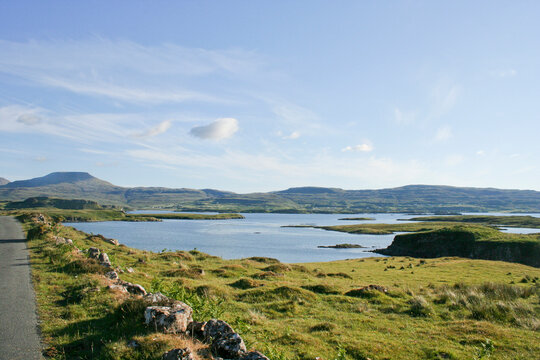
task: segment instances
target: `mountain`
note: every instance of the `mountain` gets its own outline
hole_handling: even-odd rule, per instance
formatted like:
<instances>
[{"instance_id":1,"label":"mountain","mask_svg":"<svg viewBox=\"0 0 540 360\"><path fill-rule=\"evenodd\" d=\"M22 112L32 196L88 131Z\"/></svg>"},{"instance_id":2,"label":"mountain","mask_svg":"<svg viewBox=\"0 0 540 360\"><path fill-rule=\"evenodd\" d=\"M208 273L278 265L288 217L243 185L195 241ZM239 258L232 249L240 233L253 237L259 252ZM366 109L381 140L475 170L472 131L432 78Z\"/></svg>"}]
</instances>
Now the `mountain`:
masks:
<instances>
[{"instance_id":1,"label":"mountain","mask_svg":"<svg viewBox=\"0 0 540 360\"><path fill-rule=\"evenodd\" d=\"M15 181L0 186L0 199L14 201L20 201L32 197L52 197L68 199L82 199L98 201L103 204L125 204L125 199L124 194L126 189L99 179L85 172L55 172L45 176L27 180Z\"/></svg>"},{"instance_id":2,"label":"mountain","mask_svg":"<svg viewBox=\"0 0 540 360\"><path fill-rule=\"evenodd\" d=\"M163 207L188 211L278 212L285 213L343 213L388 212L422 213L429 212L441 213L509 211L520 212L540 212L540 192L529 190L507 190L491 188L475 188L428 185L410 185L396 188L372 190L347 190L336 188L314 187L297 187L275 192L242 194L211 189L191 189L183 188L175 189L160 187L144 187L126 188L117 186L82 172L58 172L34 179L11 182L0 186L0 200L20 201L32 197L41 197L45 196L59 198L93 200L106 205L130 206L136 208L156 208Z\"/></svg>"},{"instance_id":3,"label":"mountain","mask_svg":"<svg viewBox=\"0 0 540 360\"><path fill-rule=\"evenodd\" d=\"M2 177L0 177L0 186L3 185L10 183L10 181Z\"/></svg>"}]
</instances>

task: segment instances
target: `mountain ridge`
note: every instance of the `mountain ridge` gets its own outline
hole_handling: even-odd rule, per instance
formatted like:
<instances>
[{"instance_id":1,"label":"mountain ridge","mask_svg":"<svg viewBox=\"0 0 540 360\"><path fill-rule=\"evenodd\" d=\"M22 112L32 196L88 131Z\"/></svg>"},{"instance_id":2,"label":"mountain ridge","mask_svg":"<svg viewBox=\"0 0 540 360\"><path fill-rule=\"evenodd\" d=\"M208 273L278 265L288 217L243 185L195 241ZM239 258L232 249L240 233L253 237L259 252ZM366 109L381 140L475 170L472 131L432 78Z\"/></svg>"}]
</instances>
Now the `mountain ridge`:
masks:
<instances>
[{"instance_id":1,"label":"mountain ridge","mask_svg":"<svg viewBox=\"0 0 540 360\"><path fill-rule=\"evenodd\" d=\"M489 188L459 187L444 185L408 185L394 188L354 190L346 190L338 188L307 186L263 193L238 194L233 192L211 189L168 188L164 187L121 187L95 177L85 172L56 172L41 177L25 180L14 181L0 186L0 200L20 201L37 196L49 196L67 199L81 199L97 201L103 204L129 206L136 208L161 207L189 211L214 211L326 213L399 212L474 212L503 211L540 212L540 192L533 190L520 190Z\"/></svg>"}]
</instances>

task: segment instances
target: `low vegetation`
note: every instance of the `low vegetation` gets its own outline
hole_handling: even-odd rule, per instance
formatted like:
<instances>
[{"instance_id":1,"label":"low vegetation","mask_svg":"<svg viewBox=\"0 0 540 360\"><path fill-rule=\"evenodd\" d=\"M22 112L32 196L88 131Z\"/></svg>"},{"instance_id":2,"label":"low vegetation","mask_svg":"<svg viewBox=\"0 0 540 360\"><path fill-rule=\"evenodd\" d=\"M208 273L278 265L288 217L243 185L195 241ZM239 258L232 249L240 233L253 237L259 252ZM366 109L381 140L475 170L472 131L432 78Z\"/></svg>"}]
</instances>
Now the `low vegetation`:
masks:
<instances>
[{"instance_id":1,"label":"low vegetation","mask_svg":"<svg viewBox=\"0 0 540 360\"><path fill-rule=\"evenodd\" d=\"M45 226L33 223L29 214L21 217L28 232L34 282L47 356L54 359L81 358L104 359L159 359L163 351L191 340L156 333L143 325L144 304L135 298L125 298L106 288L102 268L84 253L90 247L98 247L107 253L114 266L125 272L119 275L124 280L143 285L148 291L160 291L194 307L196 319L220 318L231 324L242 336L248 347L262 351L271 359L368 359L467 359L476 358L509 359L534 359L540 351L540 302L539 269L520 264L459 258L415 259L408 257L385 257L298 265L281 263L274 259L259 257L227 261L195 250L155 253L111 244L98 236L92 236L60 224ZM81 253L68 245L56 245L53 236L70 238ZM189 344L199 348L198 359L208 358L207 350L200 344Z\"/></svg>"},{"instance_id":2,"label":"low vegetation","mask_svg":"<svg viewBox=\"0 0 540 360\"><path fill-rule=\"evenodd\" d=\"M483 216L475 215L461 215L459 216L441 216L419 217L408 219L412 221L432 221L439 222L443 221L448 222L474 223L479 224L501 226L512 227L535 228L540 228L540 218L531 216L501 216L481 215Z\"/></svg>"},{"instance_id":3,"label":"low vegetation","mask_svg":"<svg viewBox=\"0 0 540 360\"><path fill-rule=\"evenodd\" d=\"M0 211L0 214L5 215L17 216L24 215L30 215L36 212L41 212L46 213L56 221L63 222L83 222L106 221L130 221L134 222L149 221L161 221L162 219L175 220L211 220L242 219L245 217L240 214L231 214L227 213L221 214L193 214L185 213L129 214L119 209L62 209L47 207L49 208L18 209L16 210L6 210Z\"/></svg>"},{"instance_id":4,"label":"low vegetation","mask_svg":"<svg viewBox=\"0 0 540 360\"><path fill-rule=\"evenodd\" d=\"M499 260L522 263L531 266L540 267L540 234L516 234L504 233L490 227L476 225L452 224L454 225L416 233L396 235L392 243L388 248L376 250L376 252L387 255L400 256L409 256L429 258L448 256L459 256L478 259Z\"/></svg>"}]
</instances>

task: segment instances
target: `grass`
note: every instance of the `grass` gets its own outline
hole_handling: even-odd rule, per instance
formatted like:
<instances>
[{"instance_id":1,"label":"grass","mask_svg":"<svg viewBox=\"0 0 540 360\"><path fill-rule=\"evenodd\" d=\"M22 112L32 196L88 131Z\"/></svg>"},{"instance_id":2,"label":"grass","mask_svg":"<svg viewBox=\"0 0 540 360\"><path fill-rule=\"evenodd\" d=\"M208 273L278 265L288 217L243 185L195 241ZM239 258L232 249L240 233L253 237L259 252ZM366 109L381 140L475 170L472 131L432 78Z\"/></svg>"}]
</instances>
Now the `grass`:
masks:
<instances>
[{"instance_id":1,"label":"grass","mask_svg":"<svg viewBox=\"0 0 540 360\"><path fill-rule=\"evenodd\" d=\"M420 221L424 222L428 221L441 222L441 221L448 222L475 223L478 224L513 227L534 228L540 228L540 218L529 216L494 216L484 215L480 216L476 215L463 215L459 216L441 216L419 217L407 219L411 221Z\"/></svg>"},{"instance_id":2,"label":"grass","mask_svg":"<svg viewBox=\"0 0 540 360\"><path fill-rule=\"evenodd\" d=\"M163 214L127 214L123 211L119 209L68 209L46 208L37 208L33 209L28 209L8 210L0 211L0 214L21 217L26 217L37 212L45 213L57 221L66 222L83 222L106 221L161 221L161 219L192 220L210 220L233 219L243 219L243 215L230 213L218 214L193 214L185 213Z\"/></svg>"},{"instance_id":3,"label":"grass","mask_svg":"<svg viewBox=\"0 0 540 360\"><path fill-rule=\"evenodd\" d=\"M248 348L260 350L272 359L313 359L318 356L328 359L407 359L442 358L465 359L489 353L492 359L533 359L540 351L538 324L540 318L539 269L512 263L454 258L420 260L406 257L373 258L297 265L280 263L276 260L262 257L234 260L225 260L196 251L155 253L111 244L68 227L56 226L51 228L32 226L27 223L34 281L44 340L51 359L159 359L163 351L190 340L156 333L142 325L143 304L138 299L128 299L106 289L102 271L89 259L66 246L57 247L50 238L52 233L73 239L79 250L95 246L108 253L114 265L122 269L133 268L134 272L120 274L123 280L141 284L148 290L164 292L193 306L197 319L204 320L216 316L230 323L243 337ZM385 286L389 292L372 291L361 296L349 296L344 294L370 284ZM197 276L186 276L177 269L196 271ZM136 349L126 345L133 339L140 345ZM200 358L204 358L205 347L201 347Z\"/></svg>"}]
</instances>

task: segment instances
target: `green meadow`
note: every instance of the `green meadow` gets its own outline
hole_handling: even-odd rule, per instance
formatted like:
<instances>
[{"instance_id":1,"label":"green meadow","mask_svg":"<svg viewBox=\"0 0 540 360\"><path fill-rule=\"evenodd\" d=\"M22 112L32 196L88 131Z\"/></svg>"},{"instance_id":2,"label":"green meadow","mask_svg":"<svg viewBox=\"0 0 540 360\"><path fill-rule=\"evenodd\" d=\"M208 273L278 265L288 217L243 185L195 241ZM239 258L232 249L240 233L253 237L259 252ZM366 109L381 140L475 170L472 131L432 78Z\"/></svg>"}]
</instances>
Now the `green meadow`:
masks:
<instances>
[{"instance_id":1,"label":"green meadow","mask_svg":"<svg viewBox=\"0 0 540 360\"><path fill-rule=\"evenodd\" d=\"M114 267L122 269L121 279L142 285L149 291L159 291L193 306L195 320L224 319L241 334L248 348L262 351L271 359L420 359L534 359L540 352L540 269L516 263L448 257L425 259L406 257L389 257L306 264L285 264L273 259L262 257L227 261L195 250L156 253L110 244L102 239L59 224L48 226L32 224L27 216L22 216L29 236L33 275L47 356L54 359L159 359L165 350L187 344L195 349L198 360L208 358L208 348L187 338L160 334L144 326L144 303L135 297L118 294L106 289L105 269L84 253L90 247L98 247L108 254ZM71 238L81 253L68 245L56 245L52 236ZM127 346L132 339L138 342L138 347Z\"/></svg>"}]
</instances>

